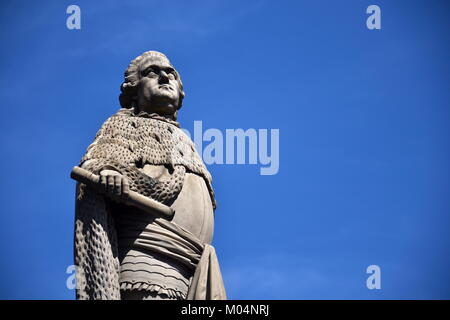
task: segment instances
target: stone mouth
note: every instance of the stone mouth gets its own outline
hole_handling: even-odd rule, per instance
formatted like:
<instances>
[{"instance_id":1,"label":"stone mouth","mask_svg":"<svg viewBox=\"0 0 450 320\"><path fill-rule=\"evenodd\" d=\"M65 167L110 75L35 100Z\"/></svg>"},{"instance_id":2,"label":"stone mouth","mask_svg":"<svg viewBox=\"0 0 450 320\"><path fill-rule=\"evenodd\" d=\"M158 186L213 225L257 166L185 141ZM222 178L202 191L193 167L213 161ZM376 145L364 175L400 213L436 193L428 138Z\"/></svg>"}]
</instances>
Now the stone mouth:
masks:
<instances>
[{"instance_id":1,"label":"stone mouth","mask_svg":"<svg viewBox=\"0 0 450 320\"><path fill-rule=\"evenodd\" d=\"M160 85L159 88L162 89L168 89L166 90L174 91L174 88L172 86L164 84L165 85Z\"/></svg>"}]
</instances>

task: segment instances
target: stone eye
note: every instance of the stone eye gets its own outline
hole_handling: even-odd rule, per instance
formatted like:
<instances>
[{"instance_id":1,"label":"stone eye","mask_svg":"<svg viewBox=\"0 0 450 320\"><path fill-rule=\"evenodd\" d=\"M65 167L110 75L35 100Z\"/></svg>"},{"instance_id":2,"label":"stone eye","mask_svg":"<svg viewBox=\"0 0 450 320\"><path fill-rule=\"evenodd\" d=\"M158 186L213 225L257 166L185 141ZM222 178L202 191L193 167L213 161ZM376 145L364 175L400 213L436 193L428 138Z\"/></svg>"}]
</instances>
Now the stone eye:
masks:
<instances>
[{"instance_id":1,"label":"stone eye","mask_svg":"<svg viewBox=\"0 0 450 320\"><path fill-rule=\"evenodd\" d=\"M173 80L177 79L177 74L175 70L171 68L169 68L165 70L167 74L169 79Z\"/></svg>"},{"instance_id":2,"label":"stone eye","mask_svg":"<svg viewBox=\"0 0 450 320\"><path fill-rule=\"evenodd\" d=\"M144 73L145 76L155 76L159 74L159 70L155 69L157 68L151 67L149 69L148 67Z\"/></svg>"}]
</instances>

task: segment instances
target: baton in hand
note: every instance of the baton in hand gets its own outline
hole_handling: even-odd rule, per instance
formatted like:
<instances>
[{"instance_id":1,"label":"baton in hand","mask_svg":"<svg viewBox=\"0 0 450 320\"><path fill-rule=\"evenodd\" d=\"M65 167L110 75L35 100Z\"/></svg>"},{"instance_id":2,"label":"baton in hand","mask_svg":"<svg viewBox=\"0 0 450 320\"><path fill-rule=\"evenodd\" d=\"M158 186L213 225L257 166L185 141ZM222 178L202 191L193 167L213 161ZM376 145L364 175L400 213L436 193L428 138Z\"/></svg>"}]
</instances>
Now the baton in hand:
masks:
<instances>
[{"instance_id":1,"label":"baton in hand","mask_svg":"<svg viewBox=\"0 0 450 320\"><path fill-rule=\"evenodd\" d=\"M175 211L171 208L150 198L144 196L138 193L133 191L129 191L129 196L125 203L126 205L130 205L138 208L142 210L147 213L158 216L170 221L173 218ZM100 182L100 177L80 167L76 166L71 170L71 178L75 180L88 186L93 188L101 193L107 193L100 187L99 180Z\"/></svg>"}]
</instances>

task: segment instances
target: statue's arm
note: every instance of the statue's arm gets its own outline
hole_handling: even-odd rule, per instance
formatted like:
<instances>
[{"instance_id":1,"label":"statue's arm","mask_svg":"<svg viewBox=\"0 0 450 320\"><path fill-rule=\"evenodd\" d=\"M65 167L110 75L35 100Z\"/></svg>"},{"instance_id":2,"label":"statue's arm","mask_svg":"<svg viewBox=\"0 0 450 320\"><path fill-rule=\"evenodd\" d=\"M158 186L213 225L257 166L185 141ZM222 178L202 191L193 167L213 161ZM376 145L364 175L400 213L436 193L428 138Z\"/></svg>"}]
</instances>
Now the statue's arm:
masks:
<instances>
[{"instance_id":1,"label":"statue's arm","mask_svg":"<svg viewBox=\"0 0 450 320\"><path fill-rule=\"evenodd\" d=\"M130 190L130 185L127 178L117 171L112 169L104 169L99 171L100 178L99 183L100 187L105 193L107 195L117 202L124 198L128 198ZM89 167L89 160L81 164L81 168L85 169Z\"/></svg>"},{"instance_id":2,"label":"statue's arm","mask_svg":"<svg viewBox=\"0 0 450 320\"><path fill-rule=\"evenodd\" d=\"M113 169L106 168L100 170L99 173L100 178L99 183L101 189L104 190L104 193L114 200L119 202L121 199L128 198L130 190L130 186L127 178L119 172ZM88 160L82 163L81 168L89 170L95 160Z\"/></svg>"},{"instance_id":3,"label":"statue's arm","mask_svg":"<svg viewBox=\"0 0 450 320\"><path fill-rule=\"evenodd\" d=\"M140 154L130 147L130 143L128 139L110 117L102 126L98 132L94 141L88 148L80 164L82 168L87 170L94 174L101 176L100 182L110 196L116 197L120 197L124 192L133 191L167 205L171 205L183 187L185 168L180 165L174 166L173 171L168 179L161 180L157 180L138 169L135 164L140 162L144 167L145 161Z\"/></svg>"}]
</instances>

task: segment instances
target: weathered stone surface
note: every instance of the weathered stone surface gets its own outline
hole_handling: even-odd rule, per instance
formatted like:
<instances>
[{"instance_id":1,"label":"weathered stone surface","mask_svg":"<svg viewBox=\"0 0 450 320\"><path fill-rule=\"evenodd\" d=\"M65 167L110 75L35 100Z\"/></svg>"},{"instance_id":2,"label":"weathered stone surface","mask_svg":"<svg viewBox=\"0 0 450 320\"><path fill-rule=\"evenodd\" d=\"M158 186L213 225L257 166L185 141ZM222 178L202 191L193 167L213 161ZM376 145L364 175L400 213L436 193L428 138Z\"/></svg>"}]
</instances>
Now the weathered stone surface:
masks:
<instances>
[{"instance_id":1,"label":"weathered stone surface","mask_svg":"<svg viewBox=\"0 0 450 320\"><path fill-rule=\"evenodd\" d=\"M162 53L149 51L133 60L125 73L125 80L121 87L120 101L122 108L103 124L78 166L97 176L94 184L77 183L75 234L75 263L78 267L77 278L77 299L227 299L214 248L210 246L213 234L215 201L211 176L196 151L193 142L180 130L176 119L185 94L179 74ZM127 200L132 192L155 200L158 206L171 207L175 212L172 221L142 211L142 207L133 206Z\"/></svg>"}]
</instances>

